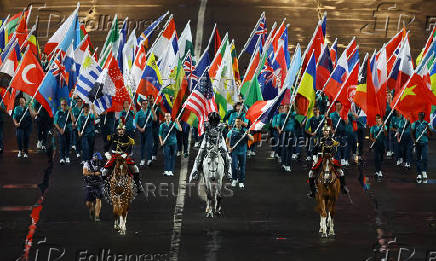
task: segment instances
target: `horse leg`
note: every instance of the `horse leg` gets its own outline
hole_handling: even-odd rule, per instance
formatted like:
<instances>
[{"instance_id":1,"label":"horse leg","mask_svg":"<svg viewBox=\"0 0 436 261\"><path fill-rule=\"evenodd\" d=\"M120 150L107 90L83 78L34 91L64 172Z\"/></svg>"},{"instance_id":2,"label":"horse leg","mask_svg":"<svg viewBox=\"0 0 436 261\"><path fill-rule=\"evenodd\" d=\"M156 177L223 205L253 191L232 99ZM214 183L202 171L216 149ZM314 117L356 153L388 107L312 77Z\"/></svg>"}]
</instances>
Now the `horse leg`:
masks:
<instances>
[{"instance_id":1,"label":"horse leg","mask_svg":"<svg viewBox=\"0 0 436 261\"><path fill-rule=\"evenodd\" d=\"M326 203L325 199L322 199L321 201L320 218L321 219L320 223L320 227L321 237L327 237L327 226L326 222L327 216L326 207Z\"/></svg>"}]
</instances>

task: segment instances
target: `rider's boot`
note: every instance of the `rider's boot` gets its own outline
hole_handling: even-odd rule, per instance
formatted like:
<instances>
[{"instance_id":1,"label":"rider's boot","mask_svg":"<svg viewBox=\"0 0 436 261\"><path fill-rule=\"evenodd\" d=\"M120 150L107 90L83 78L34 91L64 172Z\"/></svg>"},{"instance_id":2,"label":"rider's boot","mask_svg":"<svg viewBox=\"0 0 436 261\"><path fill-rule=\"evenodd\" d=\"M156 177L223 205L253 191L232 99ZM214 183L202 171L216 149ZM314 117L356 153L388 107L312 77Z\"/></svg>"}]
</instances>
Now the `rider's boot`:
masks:
<instances>
[{"instance_id":1,"label":"rider's boot","mask_svg":"<svg viewBox=\"0 0 436 261\"><path fill-rule=\"evenodd\" d=\"M224 172L227 176L227 178L231 179L232 177L231 160L231 158L228 153L226 153L226 152L222 154L222 156L224 160L225 165L224 166Z\"/></svg>"},{"instance_id":2,"label":"rider's boot","mask_svg":"<svg viewBox=\"0 0 436 261\"><path fill-rule=\"evenodd\" d=\"M340 179L341 191L343 194L347 194L349 191L350 190L346 187L345 180L345 176L340 176L339 179Z\"/></svg>"},{"instance_id":3,"label":"rider's boot","mask_svg":"<svg viewBox=\"0 0 436 261\"><path fill-rule=\"evenodd\" d=\"M315 183L315 179L314 177L310 177L309 180L309 184L311 192L306 195L310 198L314 198L316 193Z\"/></svg>"},{"instance_id":4,"label":"rider's boot","mask_svg":"<svg viewBox=\"0 0 436 261\"><path fill-rule=\"evenodd\" d=\"M198 168L199 164L198 160L195 160L194 163L190 176L190 182L193 181L197 180L198 178Z\"/></svg>"},{"instance_id":5,"label":"rider's boot","mask_svg":"<svg viewBox=\"0 0 436 261\"><path fill-rule=\"evenodd\" d=\"M137 189L136 193L137 191L137 194L142 193L144 190L143 189L139 175L139 173L134 173L133 175L134 181Z\"/></svg>"}]
</instances>

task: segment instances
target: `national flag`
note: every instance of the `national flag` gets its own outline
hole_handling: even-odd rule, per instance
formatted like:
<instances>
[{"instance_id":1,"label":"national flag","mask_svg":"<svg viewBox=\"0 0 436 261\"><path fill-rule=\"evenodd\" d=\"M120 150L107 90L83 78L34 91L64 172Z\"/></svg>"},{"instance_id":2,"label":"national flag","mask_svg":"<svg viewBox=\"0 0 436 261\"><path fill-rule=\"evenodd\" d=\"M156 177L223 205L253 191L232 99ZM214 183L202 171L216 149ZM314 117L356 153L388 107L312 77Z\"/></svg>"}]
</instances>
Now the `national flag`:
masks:
<instances>
[{"instance_id":1,"label":"national flag","mask_svg":"<svg viewBox=\"0 0 436 261\"><path fill-rule=\"evenodd\" d=\"M266 23L265 12L262 12L262 13L254 28L249 37L242 50L241 51L240 55L245 52L251 55L255 52L256 48L256 44L259 38L261 39L261 43L262 47L265 43L267 34L267 28Z\"/></svg>"},{"instance_id":2,"label":"national flag","mask_svg":"<svg viewBox=\"0 0 436 261\"><path fill-rule=\"evenodd\" d=\"M36 57L29 48L25 53L23 57L20 65L15 75L11 81L10 86L15 89L24 92L30 96L34 96L36 92L44 77L44 73L42 68L39 63Z\"/></svg>"},{"instance_id":3,"label":"national flag","mask_svg":"<svg viewBox=\"0 0 436 261\"><path fill-rule=\"evenodd\" d=\"M189 50L185 57L183 64L183 67L185 71L186 75L187 78L190 79L193 72L194 72L195 68L195 62L193 59L192 54Z\"/></svg>"},{"instance_id":4,"label":"national flag","mask_svg":"<svg viewBox=\"0 0 436 261\"><path fill-rule=\"evenodd\" d=\"M337 59L337 39L335 39L335 42L331 45L330 52L331 59L333 66L334 69L336 67Z\"/></svg>"},{"instance_id":5,"label":"national flag","mask_svg":"<svg viewBox=\"0 0 436 261\"><path fill-rule=\"evenodd\" d=\"M348 113L351 107L354 95L355 94L358 83L359 77L359 63L356 63L348 76L346 81L344 84L343 89L339 95L337 99L337 100L341 102L342 106L341 110L342 111L338 112L341 118L345 120L348 118Z\"/></svg>"},{"instance_id":6,"label":"national flag","mask_svg":"<svg viewBox=\"0 0 436 261\"><path fill-rule=\"evenodd\" d=\"M277 112L279 107L283 100L285 95L285 89L283 89L278 96L271 100L265 101L256 101L248 110L246 114L246 118L251 122L250 130L259 131L263 128L263 126L267 125L273 117Z\"/></svg>"},{"instance_id":7,"label":"national flag","mask_svg":"<svg viewBox=\"0 0 436 261\"><path fill-rule=\"evenodd\" d=\"M368 53L367 53L364 58L363 62L360 66L360 70L359 75L358 82L355 93L353 99L353 100L357 106L358 105L363 111L367 111L367 86L366 82L367 72Z\"/></svg>"},{"instance_id":8,"label":"national flag","mask_svg":"<svg viewBox=\"0 0 436 261\"><path fill-rule=\"evenodd\" d=\"M239 64L238 57L235 46L234 42L232 39L231 47L232 65L233 72L235 81L238 86L240 86L241 83L239 69Z\"/></svg>"},{"instance_id":9,"label":"national flag","mask_svg":"<svg viewBox=\"0 0 436 261\"><path fill-rule=\"evenodd\" d=\"M184 59L188 52L190 52L192 54L194 51L193 45L192 34L190 24L190 19L187 23L178 40L179 54L179 59L184 60Z\"/></svg>"},{"instance_id":10,"label":"national flag","mask_svg":"<svg viewBox=\"0 0 436 261\"><path fill-rule=\"evenodd\" d=\"M241 95L245 98L245 105L250 106L255 102L259 100L263 100L262 94L260 89L260 85L258 81L258 77L260 73L259 66L265 63L266 56L264 56L262 62L261 60L260 39L258 39L258 44L255 52L252 56L248 67L246 71L243 79L242 86L240 91Z\"/></svg>"},{"instance_id":11,"label":"national flag","mask_svg":"<svg viewBox=\"0 0 436 261\"><path fill-rule=\"evenodd\" d=\"M120 36L120 34L118 28L118 18L116 13L115 16L112 22L112 24L111 28L108 33L104 44L102 49L100 53L99 61L98 62L101 67L103 67L110 56L117 57L118 51L118 43Z\"/></svg>"},{"instance_id":12,"label":"national flag","mask_svg":"<svg viewBox=\"0 0 436 261\"><path fill-rule=\"evenodd\" d=\"M53 52L64 39L67 34L67 32L72 29L70 28L74 25L73 24L77 22L77 18L79 6L79 3L77 7L72 13L58 29L48 41L45 45L44 48L44 53L50 57L53 55Z\"/></svg>"},{"instance_id":13,"label":"national flag","mask_svg":"<svg viewBox=\"0 0 436 261\"><path fill-rule=\"evenodd\" d=\"M171 72L177 64L177 56L178 48L177 39L177 35L175 27L175 22L173 16L171 15L165 27L156 41L152 48L148 53L152 53L155 55L159 55L157 58L158 62L158 66L161 74L164 81L164 86L169 85L169 77Z\"/></svg>"},{"instance_id":14,"label":"national flag","mask_svg":"<svg viewBox=\"0 0 436 261\"><path fill-rule=\"evenodd\" d=\"M381 116L385 116L384 115L386 111L387 102L386 104L387 96L387 52L386 48L382 48L379 58L376 61L376 73L372 79L373 79L374 87L376 92L376 96L378 101L379 111ZM375 77L378 76L378 78L376 82Z\"/></svg>"},{"instance_id":15,"label":"national flag","mask_svg":"<svg viewBox=\"0 0 436 261\"><path fill-rule=\"evenodd\" d=\"M70 89L66 83L68 78L68 75L59 57L57 57L51 65L49 71L45 75L42 82L38 88L38 92L36 96L37 101L45 108L51 117L56 113L60 106L60 100L63 99L69 100Z\"/></svg>"},{"instance_id":16,"label":"national flag","mask_svg":"<svg viewBox=\"0 0 436 261\"><path fill-rule=\"evenodd\" d=\"M140 82L136 91L137 94L140 95L147 97L147 96L151 95L156 99L160 90L162 87L163 82L158 68L156 62L155 57L153 53L151 53L147 61L147 64L142 75L142 77Z\"/></svg>"},{"instance_id":17,"label":"national flag","mask_svg":"<svg viewBox=\"0 0 436 261\"><path fill-rule=\"evenodd\" d=\"M78 96L82 98L85 103L90 103L90 98L89 100L91 90L93 89L95 85L97 80L102 72L102 70L91 54L87 53L82 60L80 70L77 79L76 89L75 92Z\"/></svg>"},{"instance_id":18,"label":"national flag","mask_svg":"<svg viewBox=\"0 0 436 261\"><path fill-rule=\"evenodd\" d=\"M434 93L427 87L424 78L426 76L419 73L414 73L410 79L403 87L395 96L392 101L391 106L397 110L407 118L411 122L415 122L418 118L418 112L425 112L427 121L429 120L429 116L431 112L431 106L436 104L436 97Z\"/></svg>"},{"instance_id":19,"label":"national flag","mask_svg":"<svg viewBox=\"0 0 436 261\"><path fill-rule=\"evenodd\" d=\"M329 79L327 81L324 86L324 92L332 99L334 98L337 92L341 87L347 78L348 72L347 51L345 50L340 57L335 68L331 74Z\"/></svg>"},{"instance_id":20,"label":"national flag","mask_svg":"<svg viewBox=\"0 0 436 261\"><path fill-rule=\"evenodd\" d=\"M12 115L14 107L15 107L16 89L12 88L6 88L8 89L0 88L0 108L2 108L1 104L2 105L3 105L6 112L10 115Z\"/></svg>"},{"instance_id":21,"label":"national flag","mask_svg":"<svg viewBox=\"0 0 436 261\"><path fill-rule=\"evenodd\" d=\"M208 44L208 51L210 59L212 60L215 55L218 51L221 43L221 38L218 29L215 24L215 26Z\"/></svg>"},{"instance_id":22,"label":"national flag","mask_svg":"<svg viewBox=\"0 0 436 261\"><path fill-rule=\"evenodd\" d=\"M325 84L329 78L331 73L332 73L334 67L331 59L331 55L329 47L326 45L324 48L322 53L318 62L316 73L316 88L317 90L321 90L324 88Z\"/></svg>"},{"instance_id":23,"label":"national flag","mask_svg":"<svg viewBox=\"0 0 436 261\"><path fill-rule=\"evenodd\" d=\"M416 62L417 66L420 65L421 62L424 57L426 57L427 54L430 49L431 51L431 47L433 43L436 38L436 25L432 27L434 28L433 29L426 42L426 43L425 47L424 47L419 55L416 59Z\"/></svg>"},{"instance_id":24,"label":"national flag","mask_svg":"<svg viewBox=\"0 0 436 261\"><path fill-rule=\"evenodd\" d=\"M283 99L287 102L290 102L291 98L290 93L291 90L295 90L295 86L294 86L296 81L297 75L299 72L302 64L301 49L299 44L297 44L288 72L285 79L284 88L288 89L285 94L285 98Z\"/></svg>"},{"instance_id":25,"label":"national flag","mask_svg":"<svg viewBox=\"0 0 436 261\"><path fill-rule=\"evenodd\" d=\"M232 106L237 99L238 94L239 94L235 79L234 79L232 63L231 46L227 45L224 53L222 57L222 61L215 75L213 82L213 88L215 92L215 99L219 114L223 119L228 110L232 109Z\"/></svg>"},{"instance_id":26,"label":"national flag","mask_svg":"<svg viewBox=\"0 0 436 261\"><path fill-rule=\"evenodd\" d=\"M367 75L367 104L365 113L367 114L367 121L369 126L374 126L376 123L375 118L378 113L383 116L385 112L380 110L379 100L377 97L377 90L380 85L379 80L376 61L376 55L374 54L368 62Z\"/></svg>"},{"instance_id":27,"label":"national flag","mask_svg":"<svg viewBox=\"0 0 436 261\"><path fill-rule=\"evenodd\" d=\"M117 59L119 67L122 72L124 72L123 66L124 66L123 52L124 46L127 41L128 23L128 18L127 16L123 22L122 28L120 29L119 34L120 36L118 42L118 48Z\"/></svg>"},{"instance_id":28,"label":"national flag","mask_svg":"<svg viewBox=\"0 0 436 261\"><path fill-rule=\"evenodd\" d=\"M167 12L163 14L157 19L149 26L145 29L145 31L141 33L137 40L137 45L144 45L144 47L148 48L149 46L149 42L151 38L154 31L165 18L169 13L168 10Z\"/></svg>"},{"instance_id":29,"label":"national flag","mask_svg":"<svg viewBox=\"0 0 436 261\"><path fill-rule=\"evenodd\" d=\"M315 59L317 62L322 51L322 47L324 43L325 39L325 35L323 31L323 24L325 24L326 20L326 15L325 13L323 19L319 21L317 26L316 27L310 42L309 43L303 55L302 71L306 70L307 63L309 62L309 59L313 52Z\"/></svg>"},{"instance_id":30,"label":"national flag","mask_svg":"<svg viewBox=\"0 0 436 261\"><path fill-rule=\"evenodd\" d=\"M176 119L177 115L180 111L180 109L189 94L188 82L186 78L185 72L183 66L183 61L181 60L180 59L176 70L175 84L175 93L174 97L175 97L173 104L172 111L172 119ZM188 49L188 53L190 52Z\"/></svg>"},{"instance_id":31,"label":"national flag","mask_svg":"<svg viewBox=\"0 0 436 261\"><path fill-rule=\"evenodd\" d=\"M123 77L122 73L119 68L116 59L112 56L111 56L103 69L107 69L107 74L108 76L104 88L107 88L107 93L116 93L112 97L112 106L107 110L108 112L113 111L118 112L123 109L123 103L126 101L131 102L131 98L129 95L129 93L124 84Z\"/></svg>"},{"instance_id":32,"label":"national flag","mask_svg":"<svg viewBox=\"0 0 436 261\"><path fill-rule=\"evenodd\" d=\"M412 75L414 70L410 51L410 47L409 42L407 34L403 41L400 51L399 56L394 65L388 78L388 90L395 90L395 94L399 91Z\"/></svg>"},{"instance_id":33,"label":"national flag","mask_svg":"<svg viewBox=\"0 0 436 261\"><path fill-rule=\"evenodd\" d=\"M135 51L137 47L137 40L135 34L135 30L134 28L129 37L129 38L123 48L122 52L123 66L123 72L125 86L132 85L130 78L131 69L132 69L134 63L135 57ZM135 89L132 91L136 91L136 85L130 87ZM145 61L145 56L144 59Z\"/></svg>"},{"instance_id":34,"label":"national flag","mask_svg":"<svg viewBox=\"0 0 436 261\"><path fill-rule=\"evenodd\" d=\"M0 72L5 73L11 77L14 77L17 69L21 60L21 55L20 46L18 42L18 39L15 39L13 43L10 46L10 48L7 48L1 57L2 63L0 66Z\"/></svg>"},{"instance_id":35,"label":"national flag","mask_svg":"<svg viewBox=\"0 0 436 261\"><path fill-rule=\"evenodd\" d=\"M216 76L218 69L219 69L223 59L224 54L226 51L227 47L229 44L228 39L228 35L226 34L222 40L219 48L214 57L214 58L211 63L209 69L209 75L212 81L213 82Z\"/></svg>"},{"instance_id":36,"label":"national flag","mask_svg":"<svg viewBox=\"0 0 436 261\"><path fill-rule=\"evenodd\" d=\"M305 71L302 77L300 84L298 88L297 93L298 94L305 98L306 102L304 107L299 109L300 114L304 114L308 118L312 117L313 113L313 107L315 103L316 81L316 63L315 54L313 53L310 58Z\"/></svg>"},{"instance_id":37,"label":"national flag","mask_svg":"<svg viewBox=\"0 0 436 261\"><path fill-rule=\"evenodd\" d=\"M204 122L208 120L208 114L212 112L216 112L217 108L215 102L215 97L211 81L209 75L209 71L205 70L196 88L192 92L190 96L187 99L185 103L186 109L187 109L197 115L199 121L198 126L198 133L200 137L204 131Z\"/></svg>"},{"instance_id":38,"label":"national flag","mask_svg":"<svg viewBox=\"0 0 436 261\"><path fill-rule=\"evenodd\" d=\"M146 50L145 45L141 44L137 53L135 57L134 63L131 69L130 75L130 79L132 82L133 87L136 92L136 90L141 80L142 74L144 70L147 63L146 54Z\"/></svg>"}]
</instances>

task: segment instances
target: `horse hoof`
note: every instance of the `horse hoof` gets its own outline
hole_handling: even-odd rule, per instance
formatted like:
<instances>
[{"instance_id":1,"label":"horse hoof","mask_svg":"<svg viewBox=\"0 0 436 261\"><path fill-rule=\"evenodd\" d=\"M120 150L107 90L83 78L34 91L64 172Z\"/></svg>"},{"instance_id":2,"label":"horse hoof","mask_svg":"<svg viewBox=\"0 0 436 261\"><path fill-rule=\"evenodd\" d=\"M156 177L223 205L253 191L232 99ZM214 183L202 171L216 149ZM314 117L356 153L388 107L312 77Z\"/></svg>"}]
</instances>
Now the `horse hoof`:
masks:
<instances>
[{"instance_id":1,"label":"horse hoof","mask_svg":"<svg viewBox=\"0 0 436 261\"><path fill-rule=\"evenodd\" d=\"M125 235L127 233L125 231L121 230L120 233L120 235Z\"/></svg>"},{"instance_id":2,"label":"horse hoof","mask_svg":"<svg viewBox=\"0 0 436 261\"><path fill-rule=\"evenodd\" d=\"M321 238L327 238L327 236L328 238L327 233L321 233Z\"/></svg>"}]
</instances>

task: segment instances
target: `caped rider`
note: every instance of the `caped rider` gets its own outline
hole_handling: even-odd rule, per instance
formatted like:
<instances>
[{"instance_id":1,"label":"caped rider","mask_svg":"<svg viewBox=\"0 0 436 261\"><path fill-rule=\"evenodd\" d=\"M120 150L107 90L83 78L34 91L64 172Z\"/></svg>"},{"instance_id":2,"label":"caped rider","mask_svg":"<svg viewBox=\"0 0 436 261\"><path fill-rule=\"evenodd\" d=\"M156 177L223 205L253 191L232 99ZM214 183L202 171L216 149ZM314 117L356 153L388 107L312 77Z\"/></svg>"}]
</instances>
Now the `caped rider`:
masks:
<instances>
[{"instance_id":1,"label":"caped rider","mask_svg":"<svg viewBox=\"0 0 436 261\"><path fill-rule=\"evenodd\" d=\"M208 143L213 144L217 144L225 164L224 169L224 173L226 173L229 178L232 176L230 165L231 159L227 151L226 143L224 138L222 134L222 130L224 129L224 125L220 124L220 115L216 112L211 112L208 116L209 121L205 123L205 130L204 137L202 142L198 153L192 170L190 175L189 182L198 178L199 167L200 165L200 170L203 163L204 158L206 155L206 146Z\"/></svg>"},{"instance_id":2,"label":"caped rider","mask_svg":"<svg viewBox=\"0 0 436 261\"><path fill-rule=\"evenodd\" d=\"M319 142L316 146L320 146L318 151L321 151L319 158L318 156L318 161L314 164L309 172L309 183L311 191L307 197L314 198L316 191L315 182L316 178L319 173L320 169L322 168L322 164L324 156L328 154L333 155L335 154L338 146L339 146L339 142L334 139L331 135L331 128L326 122L323 128L323 135ZM341 192L346 195L349 191L345 184L345 176L340 163L338 160L333 158L332 160L334 171L339 177L340 182L341 186Z\"/></svg>"},{"instance_id":3,"label":"caped rider","mask_svg":"<svg viewBox=\"0 0 436 261\"><path fill-rule=\"evenodd\" d=\"M133 176L134 181L137 188L137 193L143 192L139 174L139 169L132 158L129 156L131 152L132 147L135 143L134 139L126 135L126 128L120 119L117 129L116 133L108 137L108 143L105 150L108 151L111 146L112 150L111 153L107 152L104 154L108 160L104 168L103 176L108 177L112 174L116 157L120 156L125 159L129 169L129 174Z\"/></svg>"}]
</instances>

